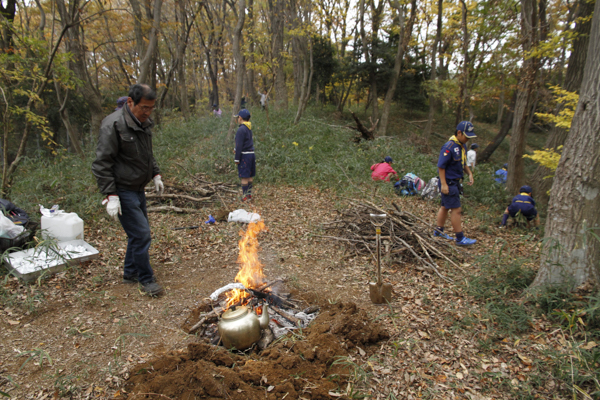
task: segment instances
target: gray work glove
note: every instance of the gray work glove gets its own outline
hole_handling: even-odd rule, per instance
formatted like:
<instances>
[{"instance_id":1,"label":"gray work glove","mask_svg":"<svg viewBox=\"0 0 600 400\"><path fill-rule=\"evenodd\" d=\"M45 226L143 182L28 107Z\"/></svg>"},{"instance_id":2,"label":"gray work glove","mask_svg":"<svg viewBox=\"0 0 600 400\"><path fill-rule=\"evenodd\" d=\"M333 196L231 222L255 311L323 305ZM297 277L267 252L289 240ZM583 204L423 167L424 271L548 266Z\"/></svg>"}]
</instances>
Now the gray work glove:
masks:
<instances>
[{"instance_id":1,"label":"gray work glove","mask_svg":"<svg viewBox=\"0 0 600 400\"><path fill-rule=\"evenodd\" d=\"M122 215L121 207L120 202L119 196L115 195L110 195L102 201L102 204L107 206L107 213L116 220L118 220L118 215Z\"/></svg>"},{"instance_id":2,"label":"gray work glove","mask_svg":"<svg viewBox=\"0 0 600 400\"><path fill-rule=\"evenodd\" d=\"M157 175L152 179L154 180L155 188L156 193L161 197L164 192L164 185L161 178L161 175Z\"/></svg>"}]
</instances>

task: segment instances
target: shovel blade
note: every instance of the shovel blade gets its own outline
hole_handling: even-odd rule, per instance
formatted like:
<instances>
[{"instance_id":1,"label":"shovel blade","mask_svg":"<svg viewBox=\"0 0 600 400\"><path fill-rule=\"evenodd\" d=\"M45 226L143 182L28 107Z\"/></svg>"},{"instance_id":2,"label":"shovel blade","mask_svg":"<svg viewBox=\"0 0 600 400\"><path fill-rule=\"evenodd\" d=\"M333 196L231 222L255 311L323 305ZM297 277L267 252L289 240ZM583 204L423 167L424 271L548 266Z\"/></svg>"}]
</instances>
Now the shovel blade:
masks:
<instances>
[{"instance_id":1,"label":"shovel blade","mask_svg":"<svg viewBox=\"0 0 600 400\"><path fill-rule=\"evenodd\" d=\"M382 291L382 286L377 284L378 283L369 283L370 297L372 303L376 304L380 304L385 303L384 296L383 298ZM391 296L391 291L390 294Z\"/></svg>"},{"instance_id":2,"label":"shovel blade","mask_svg":"<svg viewBox=\"0 0 600 400\"><path fill-rule=\"evenodd\" d=\"M392 284L388 283L384 283L381 287L381 294L383 298L385 303L390 303L392 299Z\"/></svg>"}]
</instances>

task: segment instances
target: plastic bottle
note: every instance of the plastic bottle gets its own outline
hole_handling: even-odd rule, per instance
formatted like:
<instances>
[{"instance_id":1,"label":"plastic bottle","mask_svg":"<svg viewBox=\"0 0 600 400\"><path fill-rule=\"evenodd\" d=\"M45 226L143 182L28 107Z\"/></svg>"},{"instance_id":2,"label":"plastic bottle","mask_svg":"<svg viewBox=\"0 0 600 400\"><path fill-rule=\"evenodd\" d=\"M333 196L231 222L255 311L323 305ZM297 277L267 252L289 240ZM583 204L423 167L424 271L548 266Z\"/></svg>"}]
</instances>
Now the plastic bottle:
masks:
<instances>
[{"instance_id":1,"label":"plastic bottle","mask_svg":"<svg viewBox=\"0 0 600 400\"><path fill-rule=\"evenodd\" d=\"M42 216L41 221L42 237L46 239L50 237L55 239L60 242L75 240L84 240L84 221L75 213L58 213L50 217Z\"/></svg>"}]
</instances>

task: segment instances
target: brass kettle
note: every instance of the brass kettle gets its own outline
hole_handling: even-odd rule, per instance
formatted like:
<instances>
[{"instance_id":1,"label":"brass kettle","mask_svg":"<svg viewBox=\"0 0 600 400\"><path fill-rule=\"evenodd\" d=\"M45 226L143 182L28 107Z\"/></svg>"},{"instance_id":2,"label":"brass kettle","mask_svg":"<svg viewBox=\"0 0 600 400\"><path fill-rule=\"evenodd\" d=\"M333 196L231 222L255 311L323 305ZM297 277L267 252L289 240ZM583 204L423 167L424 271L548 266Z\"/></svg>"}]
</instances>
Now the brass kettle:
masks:
<instances>
[{"instance_id":1,"label":"brass kettle","mask_svg":"<svg viewBox=\"0 0 600 400\"><path fill-rule=\"evenodd\" d=\"M269 318L267 304L262 304L262 312L258 316L256 311L244 306L233 307L223 313L218 323L218 327L221 339L225 347L229 349L234 348L238 350L243 350L249 348L261 338L261 330L267 327L269 323Z\"/></svg>"}]
</instances>

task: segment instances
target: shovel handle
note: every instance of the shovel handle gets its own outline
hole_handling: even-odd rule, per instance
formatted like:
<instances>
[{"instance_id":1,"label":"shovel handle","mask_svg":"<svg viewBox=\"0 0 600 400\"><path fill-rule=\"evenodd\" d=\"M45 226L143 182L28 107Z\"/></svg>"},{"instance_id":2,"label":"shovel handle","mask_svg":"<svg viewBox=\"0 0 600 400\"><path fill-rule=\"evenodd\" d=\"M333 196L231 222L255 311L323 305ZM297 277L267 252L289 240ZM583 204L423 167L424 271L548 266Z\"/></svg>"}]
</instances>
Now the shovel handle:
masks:
<instances>
[{"instance_id":1,"label":"shovel handle","mask_svg":"<svg viewBox=\"0 0 600 400\"><path fill-rule=\"evenodd\" d=\"M381 273L380 261L381 255L381 246L380 241L381 229L380 227L376 227L376 236L377 256L377 262L378 286L382 286Z\"/></svg>"}]
</instances>

